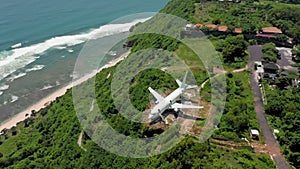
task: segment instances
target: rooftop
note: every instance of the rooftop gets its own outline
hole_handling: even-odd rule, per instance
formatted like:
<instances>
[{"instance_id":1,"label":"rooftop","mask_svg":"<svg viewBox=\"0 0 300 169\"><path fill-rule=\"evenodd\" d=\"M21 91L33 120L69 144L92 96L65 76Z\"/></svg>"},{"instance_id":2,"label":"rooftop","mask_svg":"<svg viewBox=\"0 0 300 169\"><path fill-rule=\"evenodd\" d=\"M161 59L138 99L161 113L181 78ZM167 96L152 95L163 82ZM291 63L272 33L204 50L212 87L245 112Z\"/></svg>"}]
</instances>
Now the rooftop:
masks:
<instances>
[{"instance_id":1,"label":"rooftop","mask_svg":"<svg viewBox=\"0 0 300 169\"><path fill-rule=\"evenodd\" d=\"M276 27L264 27L266 28L262 28L262 32L265 33L271 33L282 34L282 33L281 29L280 29Z\"/></svg>"},{"instance_id":2,"label":"rooftop","mask_svg":"<svg viewBox=\"0 0 300 169\"><path fill-rule=\"evenodd\" d=\"M200 29L201 29L203 28L203 24L197 23L199 24L194 25Z\"/></svg>"},{"instance_id":3,"label":"rooftop","mask_svg":"<svg viewBox=\"0 0 300 169\"><path fill-rule=\"evenodd\" d=\"M214 24L207 24L205 25L207 28L216 29L217 29L218 26Z\"/></svg>"},{"instance_id":4,"label":"rooftop","mask_svg":"<svg viewBox=\"0 0 300 169\"><path fill-rule=\"evenodd\" d=\"M236 33L242 33L242 28L235 28L234 31Z\"/></svg>"},{"instance_id":5,"label":"rooftop","mask_svg":"<svg viewBox=\"0 0 300 169\"><path fill-rule=\"evenodd\" d=\"M218 29L218 31L223 32L224 32L228 31L228 27L226 26L219 26Z\"/></svg>"}]
</instances>

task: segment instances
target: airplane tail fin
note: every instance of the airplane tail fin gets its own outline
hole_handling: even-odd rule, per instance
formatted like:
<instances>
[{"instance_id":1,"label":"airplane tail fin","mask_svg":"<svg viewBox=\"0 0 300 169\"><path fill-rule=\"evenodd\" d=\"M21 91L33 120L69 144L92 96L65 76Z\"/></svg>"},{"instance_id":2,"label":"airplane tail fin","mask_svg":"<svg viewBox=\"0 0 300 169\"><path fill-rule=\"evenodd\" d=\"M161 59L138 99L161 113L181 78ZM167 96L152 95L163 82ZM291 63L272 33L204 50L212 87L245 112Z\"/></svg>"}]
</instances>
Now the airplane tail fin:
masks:
<instances>
[{"instance_id":1,"label":"airplane tail fin","mask_svg":"<svg viewBox=\"0 0 300 169\"><path fill-rule=\"evenodd\" d=\"M184 77L182 83L180 80L176 79L176 81L179 87L185 89L191 89L199 87L196 85L187 85L186 83L188 72L189 71L187 71Z\"/></svg>"},{"instance_id":2,"label":"airplane tail fin","mask_svg":"<svg viewBox=\"0 0 300 169\"><path fill-rule=\"evenodd\" d=\"M179 87L184 88L186 87L186 81L188 73L188 71L187 71L182 82L181 86Z\"/></svg>"}]
</instances>

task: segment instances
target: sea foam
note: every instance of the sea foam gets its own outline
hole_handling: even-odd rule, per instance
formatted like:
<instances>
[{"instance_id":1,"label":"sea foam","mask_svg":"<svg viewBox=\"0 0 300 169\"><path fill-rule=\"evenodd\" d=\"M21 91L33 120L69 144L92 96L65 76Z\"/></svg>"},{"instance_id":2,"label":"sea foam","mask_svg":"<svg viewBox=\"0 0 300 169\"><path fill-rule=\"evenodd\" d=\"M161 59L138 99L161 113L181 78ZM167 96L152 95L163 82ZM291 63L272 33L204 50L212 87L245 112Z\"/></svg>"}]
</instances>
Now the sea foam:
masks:
<instances>
[{"instance_id":1,"label":"sea foam","mask_svg":"<svg viewBox=\"0 0 300 169\"><path fill-rule=\"evenodd\" d=\"M27 69L26 68L26 72L37 71L42 69L46 66L44 65L36 65L31 68Z\"/></svg>"},{"instance_id":2,"label":"sea foam","mask_svg":"<svg viewBox=\"0 0 300 169\"><path fill-rule=\"evenodd\" d=\"M13 103L17 101L19 97L17 96L12 95L11 98L10 104L11 103Z\"/></svg>"},{"instance_id":3,"label":"sea foam","mask_svg":"<svg viewBox=\"0 0 300 169\"><path fill-rule=\"evenodd\" d=\"M20 73L16 75L11 75L11 77L7 78L8 79L6 80L11 82L19 78L23 77L27 75L27 73Z\"/></svg>"},{"instance_id":4,"label":"sea foam","mask_svg":"<svg viewBox=\"0 0 300 169\"><path fill-rule=\"evenodd\" d=\"M0 90L3 91L8 89L9 87L9 85L4 84L0 86Z\"/></svg>"},{"instance_id":5,"label":"sea foam","mask_svg":"<svg viewBox=\"0 0 300 169\"><path fill-rule=\"evenodd\" d=\"M37 59L36 55L41 54L47 50L54 47L59 48L64 48L64 46L72 46L84 43L89 39L95 39L115 34L128 31L134 25L140 22L143 22L151 18L145 18L143 19L137 19L129 23L117 24L110 24L102 26L96 29L92 29L91 32L74 35L68 35L64 36L54 37L45 41L41 43L35 44L30 46L17 48L10 51L4 51L0 52L0 80L4 79L4 78L13 73L17 70L24 67L29 64L33 62Z\"/></svg>"}]
</instances>

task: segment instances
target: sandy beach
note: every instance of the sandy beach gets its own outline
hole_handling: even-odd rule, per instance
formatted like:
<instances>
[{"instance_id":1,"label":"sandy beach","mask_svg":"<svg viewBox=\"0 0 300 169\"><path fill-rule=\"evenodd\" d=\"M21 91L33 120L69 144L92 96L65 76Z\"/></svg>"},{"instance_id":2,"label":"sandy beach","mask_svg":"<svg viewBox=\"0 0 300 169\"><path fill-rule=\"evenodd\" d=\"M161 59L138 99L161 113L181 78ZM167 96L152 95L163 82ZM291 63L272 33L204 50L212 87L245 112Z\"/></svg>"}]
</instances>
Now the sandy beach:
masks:
<instances>
[{"instance_id":1,"label":"sandy beach","mask_svg":"<svg viewBox=\"0 0 300 169\"><path fill-rule=\"evenodd\" d=\"M47 106L50 102L54 101L56 98L61 96L65 94L67 90L82 83L83 82L91 78L97 74L95 73L97 73L106 68L114 66L118 63L123 60L129 55L130 51L128 51L116 59L110 62L101 68L101 69L91 73L75 81L71 82L72 83L62 88L47 96L35 104L27 108L23 111L11 118L1 123L0 127L0 131L1 131L6 128L7 129L9 129L17 125L17 123L22 121L30 117L32 109L33 110L38 111L43 108Z\"/></svg>"}]
</instances>

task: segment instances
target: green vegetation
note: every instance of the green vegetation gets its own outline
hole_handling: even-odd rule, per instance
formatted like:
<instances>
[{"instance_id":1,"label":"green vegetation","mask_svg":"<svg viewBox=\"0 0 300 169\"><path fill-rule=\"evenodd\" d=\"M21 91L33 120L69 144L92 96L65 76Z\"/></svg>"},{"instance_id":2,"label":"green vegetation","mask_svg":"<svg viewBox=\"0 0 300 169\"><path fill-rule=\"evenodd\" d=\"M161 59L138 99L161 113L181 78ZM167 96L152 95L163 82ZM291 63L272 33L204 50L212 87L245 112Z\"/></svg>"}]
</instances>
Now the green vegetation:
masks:
<instances>
[{"instance_id":1,"label":"green vegetation","mask_svg":"<svg viewBox=\"0 0 300 169\"><path fill-rule=\"evenodd\" d=\"M300 168L300 132L299 134L300 126L300 90L299 86L295 86L288 90L280 90L279 88L269 87L266 88L267 104L265 107L266 112L269 116L269 120L271 123L274 129L279 129L280 133L276 135L278 141L283 149L283 153L292 164L296 168Z\"/></svg>"},{"instance_id":2,"label":"green vegetation","mask_svg":"<svg viewBox=\"0 0 300 169\"><path fill-rule=\"evenodd\" d=\"M180 17L189 21L191 21L195 18L193 17L195 10L195 0L172 0L159 12L164 13L165 13L173 15Z\"/></svg>"},{"instance_id":3,"label":"green vegetation","mask_svg":"<svg viewBox=\"0 0 300 169\"><path fill-rule=\"evenodd\" d=\"M244 137L249 139L249 129L259 129L259 127L254 110L254 105L253 100L254 100L251 88L249 84L249 77L248 72L234 73L236 74L229 73L227 77L227 93L225 109L221 121L219 125L219 129L217 129L213 137L224 140L230 140L241 141L240 139Z\"/></svg>"},{"instance_id":4,"label":"green vegetation","mask_svg":"<svg viewBox=\"0 0 300 169\"><path fill-rule=\"evenodd\" d=\"M249 57L248 54L248 42L245 40L243 35L239 35L237 36L210 36L209 40L210 39L212 43L215 47L216 51L218 51L220 56L221 57L224 64L226 70L231 70L240 68L244 68L246 65Z\"/></svg>"},{"instance_id":5,"label":"green vegetation","mask_svg":"<svg viewBox=\"0 0 300 169\"><path fill-rule=\"evenodd\" d=\"M300 41L299 35L300 25L299 14L300 16L300 6L280 3L274 3L269 1L265 1L242 3L211 2L200 1L202 3L197 3L194 18L194 23L213 23L221 25L227 25L231 31L235 28L242 28L245 34L249 33L254 34L262 28L270 26L275 26L283 30L283 33L293 38L298 42Z\"/></svg>"},{"instance_id":6,"label":"green vegetation","mask_svg":"<svg viewBox=\"0 0 300 169\"><path fill-rule=\"evenodd\" d=\"M265 60L270 61L276 63L277 59L278 50L276 49L276 45L273 43L267 43L262 46L263 57L261 57Z\"/></svg>"},{"instance_id":7,"label":"green vegetation","mask_svg":"<svg viewBox=\"0 0 300 169\"><path fill-rule=\"evenodd\" d=\"M128 39L129 43L132 42L136 43L134 44L131 50L133 52L135 52L144 49L152 48L168 50L169 51L174 51L177 49L180 42L178 40L168 37L162 35L152 34L144 34L140 35L136 35L132 36Z\"/></svg>"},{"instance_id":8,"label":"green vegetation","mask_svg":"<svg viewBox=\"0 0 300 169\"><path fill-rule=\"evenodd\" d=\"M254 110L253 96L249 83L249 72L227 73L227 96L224 114L218 127L213 134L213 138L201 143L193 137L188 136L170 150L158 156L137 159L121 157L106 151L94 143L87 134L94 131L90 130L83 134L82 145L87 151L80 148L77 143L79 135L82 130L73 106L72 90L68 90L65 95L57 99L48 106L10 130L5 130L0 139L0 168L267 168L275 168L274 163L267 155L255 153L252 148L247 147L229 148L218 144L212 140L234 140L234 144L242 141L241 137L249 138L249 129L259 129ZM266 1L256 2L249 0L245 3L198 2L194 0L171 0L161 12L177 15L194 23L211 23L228 26L231 32L233 28L242 27L245 34L253 33L265 26L278 26L287 34L299 42L300 23L299 18L299 6L294 6ZM282 90L270 87L266 90L268 102L265 110L269 115L270 120L274 127L280 130L278 139L288 159L296 168L300 168L299 135L299 96L300 88L294 87L289 90ZM134 122L123 117L114 105L111 93L111 83L116 67L112 67L104 70L96 75L95 88L96 101L105 119L116 131L133 138L143 138L155 136L164 131L150 128L146 124ZM201 60L187 46L172 38L151 33L129 37L128 41L133 43L132 50L133 54L143 49L153 48L166 50L182 59L194 74L198 85L202 84L208 77L206 70ZM156 89L160 89L162 93L175 89L177 85L171 76L160 70L149 69L141 72L131 81L129 90L131 103L139 110L144 110L149 104L149 94L147 90L148 85ZM242 35L236 36L213 36L209 37L222 57L227 70L244 67L247 60L247 48L248 44ZM263 47L265 59L274 60L274 44L267 44ZM204 100L209 103L211 90L208 82L201 92ZM87 81L77 88L87 91L92 89L86 85L91 81ZM91 120L94 124L101 120L101 116L96 114ZM202 126L204 121L197 121L198 126ZM139 28L144 28L147 24L140 24ZM84 99L81 106L87 103ZM251 44L257 43L251 39Z\"/></svg>"},{"instance_id":9,"label":"green vegetation","mask_svg":"<svg viewBox=\"0 0 300 169\"><path fill-rule=\"evenodd\" d=\"M243 60L246 55L247 46L248 46L242 35L237 35L239 36L227 36L225 40L222 49L222 55L225 63L232 63L237 61L238 60Z\"/></svg>"},{"instance_id":10,"label":"green vegetation","mask_svg":"<svg viewBox=\"0 0 300 169\"><path fill-rule=\"evenodd\" d=\"M16 128L7 131L1 138L0 152L4 155L0 160L0 167L3 168L98 168L194 168L209 168L213 167L220 168L226 167L243 168L253 168L259 166L259 168L274 168L273 162L265 155L261 155L255 156L252 151L244 149L233 150L229 151L210 142L200 143L192 137L187 137L177 145L169 151L160 155L148 158L142 158L138 159L121 157L110 153L99 147L84 133L82 145L87 151L82 150L77 144L78 137L81 130L74 108L70 89L65 95L59 98L49 106L37 112L34 116L23 122ZM133 123L123 118L115 112L111 101L108 99L111 77L107 79L106 77L109 72L113 75L114 68L110 68L104 70L96 76L96 88L97 102L102 109L107 119L116 130L132 137L146 137L149 133L148 129L142 124ZM136 77L133 88L138 81L145 80L149 80L158 74L163 73L153 70L149 70L149 72L145 72ZM81 85L85 90L85 84L90 82L86 82ZM143 77L146 73L148 77ZM12 136L14 131L16 135Z\"/></svg>"}]
</instances>

